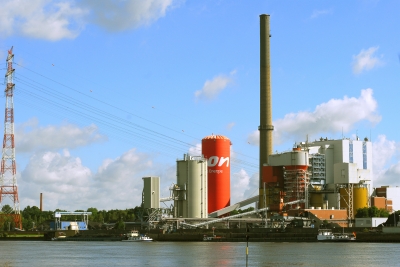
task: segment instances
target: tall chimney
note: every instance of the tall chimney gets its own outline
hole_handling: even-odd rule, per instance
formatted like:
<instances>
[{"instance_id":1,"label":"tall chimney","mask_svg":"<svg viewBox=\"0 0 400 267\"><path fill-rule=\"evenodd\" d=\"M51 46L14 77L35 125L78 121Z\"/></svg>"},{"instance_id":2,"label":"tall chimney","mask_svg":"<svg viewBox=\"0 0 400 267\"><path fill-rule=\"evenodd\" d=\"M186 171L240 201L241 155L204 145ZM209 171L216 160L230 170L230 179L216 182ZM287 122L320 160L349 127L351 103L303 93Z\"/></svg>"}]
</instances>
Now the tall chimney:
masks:
<instances>
[{"instance_id":1,"label":"tall chimney","mask_svg":"<svg viewBox=\"0 0 400 267\"><path fill-rule=\"evenodd\" d=\"M43 211L43 206L42 205L43 199L43 195L44 194L40 193L40 211Z\"/></svg>"},{"instance_id":2,"label":"tall chimney","mask_svg":"<svg viewBox=\"0 0 400 267\"><path fill-rule=\"evenodd\" d=\"M271 87L270 64L270 26L269 24L270 16L266 14L262 14L260 17L260 118L259 135L260 139L259 156L259 178L260 200L262 199L261 191L262 193L263 191L262 172L263 164L268 164L268 156L272 154L273 150L273 145L272 136L274 128L272 124L272 106ZM259 205L263 208L263 201L259 201Z\"/></svg>"}]
</instances>

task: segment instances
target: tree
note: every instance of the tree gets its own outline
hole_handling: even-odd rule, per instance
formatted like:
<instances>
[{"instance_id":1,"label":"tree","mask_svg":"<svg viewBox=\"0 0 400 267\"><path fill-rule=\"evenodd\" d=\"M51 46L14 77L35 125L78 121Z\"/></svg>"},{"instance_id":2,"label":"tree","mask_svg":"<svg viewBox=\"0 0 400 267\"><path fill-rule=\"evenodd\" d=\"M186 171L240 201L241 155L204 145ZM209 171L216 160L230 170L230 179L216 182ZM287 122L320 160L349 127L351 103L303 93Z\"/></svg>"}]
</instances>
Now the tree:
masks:
<instances>
[{"instance_id":1,"label":"tree","mask_svg":"<svg viewBox=\"0 0 400 267\"><path fill-rule=\"evenodd\" d=\"M369 217L368 210L368 208L364 207L366 208L363 208L357 209L355 216L357 218L365 218Z\"/></svg>"},{"instance_id":2,"label":"tree","mask_svg":"<svg viewBox=\"0 0 400 267\"><path fill-rule=\"evenodd\" d=\"M14 230L15 226L13 221L12 218L13 217L7 216L5 220L4 219L3 230L4 231Z\"/></svg>"},{"instance_id":3,"label":"tree","mask_svg":"<svg viewBox=\"0 0 400 267\"><path fill-rule=\"evenodd\" d=\"M9 205L7 204L3 206L1 210L3 212L1 213L10 214L13 212L13 208Z\"/></svg>"},{"instance_id":4,"label":"tree","mask_svg":"<svg viewBox=\"0 0 400 267\"><path fill-rule=\"evenodd\" d=\"M368 208L368 213L369 217L378 217L380 216L380 212L378 208L375 206L371 206L373 207Z\"/></svg>"},{"instance_id":5,"label":"tree","mask_svg":"<svg viewBox=\"0 0 400 267\"><path fill-rule=\"evenodd\" d=\"M381 208L379 210L377 207L373 206L368 208L366 207L358 209L357 209L355 217L358 218L362 218L379 217L383 218L389 216L389 212L385 209Z\"/></svg>"},{"instance_id":6,"label":"tree","mask_svg":"<svg viewBox=\"0 0 400 267\"><path fill-rule=\"evenodd\" d=\"M120 230L124 230L125 229L125 225L123 221L122 220L121 218L120 220L118 220L115 224L114 229Z\"/></svg>"},{"instance_id":7,"label":"tree","mask_svg":"<svg viewBox=\"0 0 400 267\"><path fill-rule=\"evenodd\" d=\"M388 217L389 216L389 212L385 209L383 208L381 208L379 209L380 213L380 217Z\"/></svg>"}]
</instances>

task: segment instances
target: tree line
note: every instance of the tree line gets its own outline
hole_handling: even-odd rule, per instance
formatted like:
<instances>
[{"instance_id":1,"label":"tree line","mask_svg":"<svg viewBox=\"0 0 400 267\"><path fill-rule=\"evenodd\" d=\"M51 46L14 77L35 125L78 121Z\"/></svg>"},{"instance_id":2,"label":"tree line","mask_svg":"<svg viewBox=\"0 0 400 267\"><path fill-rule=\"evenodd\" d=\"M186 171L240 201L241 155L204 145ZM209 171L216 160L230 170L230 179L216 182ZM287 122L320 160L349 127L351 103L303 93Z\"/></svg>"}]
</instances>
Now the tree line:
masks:
<instances>
[{"instance_id":1,"label":"tree line","mask_svg":"<svg viewBox=\"0 0 400 267\"><path fill-rule=\"evenodd\" d=\"M389 216L389 212L386 209L382 208L378 208L374 206L370 207L368 207L357 209L355 217L358 218L364 218L379 217L384 218L382 217L387 217Z\"/></svg>"},{"instance_id":2,"label":"tree line","mask_svg":"<svg viewBox=\"0 0 400 267\"><path fill-rule=\"evenodd\" d=\"M90 222L95 222L101 224L115 224L121 227L121 223L126 222L134 222L140 220L140 215L144 210L140 207L122 210L114 209L116 210L99 210L96 208L91 207L85 211L93 213L87 217ZM25 230L46 230L49 226L49 222L55 220L54 215L55 211L66 211L58 209L54 211L41 211L37 206L26 206L21 212L22 228ZM0 230L7 231L10 229L12 230L15 228L13 220L10 216L3 216L12 213L12 208L8 205L4 205L1 210L0 215L3 219L0 220ZM61 215L61 221L80 221L83 219L78 215ZM84 212L84 210L77 210L74 212Z\"/></svg>"}]
</instances>

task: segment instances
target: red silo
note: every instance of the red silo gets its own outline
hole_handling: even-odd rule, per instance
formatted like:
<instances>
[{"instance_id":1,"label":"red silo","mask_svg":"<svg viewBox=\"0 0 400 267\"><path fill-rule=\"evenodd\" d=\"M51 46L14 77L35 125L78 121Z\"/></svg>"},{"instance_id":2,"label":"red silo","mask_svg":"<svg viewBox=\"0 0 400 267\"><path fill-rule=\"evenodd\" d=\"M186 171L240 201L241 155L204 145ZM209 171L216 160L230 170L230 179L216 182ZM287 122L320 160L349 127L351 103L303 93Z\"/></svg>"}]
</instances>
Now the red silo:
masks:
<instances>
[{"instance_id":1,"label":"red silo","mask_svg":"<svg viewBox=\"0 0 400 267\"><path fill-rule=\"evenodd\" d=\"M211 135L202 139L202 153L207 160L208 170L208 213L211 213L215 211L226 207L230 205L230 148L231 142L227 137L220 135Z\"/></svg>"}]
</instances>

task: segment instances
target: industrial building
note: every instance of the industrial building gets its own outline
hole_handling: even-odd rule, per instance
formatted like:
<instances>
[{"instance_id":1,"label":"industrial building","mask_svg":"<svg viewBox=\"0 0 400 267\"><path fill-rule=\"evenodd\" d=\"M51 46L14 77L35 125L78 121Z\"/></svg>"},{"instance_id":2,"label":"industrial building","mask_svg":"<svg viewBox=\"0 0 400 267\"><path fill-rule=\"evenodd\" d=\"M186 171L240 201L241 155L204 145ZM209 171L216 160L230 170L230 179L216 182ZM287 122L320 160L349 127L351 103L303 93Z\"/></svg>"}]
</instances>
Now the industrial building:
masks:
<instances>
[{"instance_id":1,"label":"industrial building","mask_svg":"<svg viewBox=\"0 0 400 267\"><path fill-rule=\"evenodd\" d=\"M165 212L161 211L159 202L174 201L169 210L169 219L186 227L206 227L210 224L227 222L239 216L229 214L234 210L255 202L256 210L245 214L254 218L258 218L264 227L272 226L271 215L286 219L291 216L294 218L305 214L314 219L331 221L343 226L354 226L356 209L374 206L392 211L395 202L400 204L400 188L383 187L374 189L372 171L372 143L366 138L345 138L333 140L321 137L319 140L296 143L292 150L280 153L273 153L273 139L271 82L270 71L270 42L269 15L262 14L260 18L260 123L258 128L260 135L259 160L259 195L230 205L230 141L227 137L213 134L202 139L202 157L183 156L183 160L177 160L177 179L170 189L170 197L159 199L159 178L155 179L150 177L144 178L143 207L150 210L146 223L157 223Z\"/></svg>"},{"instance_id":2,"label":"industrial building","mask_svg":"<svg viewBox=\"0 0 400 267\"><path fill-rule=\"evenodd\" d=\"M400 208L400 187L396 186L397 187L386 186L382 186L379 188L375 188L374 196L372 199L376 204L377 207L386 209L390 212L399 210Z\"/></svg>"},{"instance_id":3,"label":"industrial building","mask_svg":"<svg viewBox=\"0 0 400 267\"><path fill-rule=\"evenodd\" d=\"M203 154L208 156L195 157L187 155L177 161L177 182L170 187L171 192L170 197L162 199L159 196L159 177L144 177L143 207L159 211L149 217L148 223L158 223L163 213L160 208L159 202L174 201L171 206L169 219L174 218L187 227L206 227L211 224L230 221L239 216L230 216L231 211L256 202L257 209L248 215L268 211L267 218L275 214L293 218L306 214L314 219L327 220L344 227L355 226L355 214L357 209L374 206L392 211L391 197L395 197L400 188L383 187L374 189L372 185L372 145L368 139L360 140L353 140L346 138L338 140L331 140L324 138L311 142L302 142L294 145L293 150L280 153L275 153L268 156L268 164L263 164L262 169L260 195L230 205L230 180L229 161L231 144L228 138L223 136L213 135L203 139ZM271 220L265 219L265 225L272 224ZM373 224L380 220L375 220Z\"/></svg>"}]
</instances>

